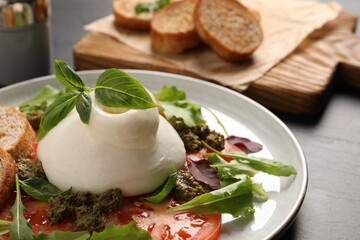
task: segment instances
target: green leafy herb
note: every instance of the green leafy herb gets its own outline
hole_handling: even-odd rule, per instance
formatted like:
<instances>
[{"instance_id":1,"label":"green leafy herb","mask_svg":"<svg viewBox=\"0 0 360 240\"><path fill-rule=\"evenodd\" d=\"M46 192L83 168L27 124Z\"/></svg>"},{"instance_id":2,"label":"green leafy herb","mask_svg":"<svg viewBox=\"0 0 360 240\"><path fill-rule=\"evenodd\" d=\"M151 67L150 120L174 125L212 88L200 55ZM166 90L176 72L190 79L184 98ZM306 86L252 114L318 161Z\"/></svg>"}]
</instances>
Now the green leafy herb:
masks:
<instances>
[{"instance_id":1,"label":"green leafy herb","mask_svg":"<svg viewBox=\"0 0 360 240\"><path fill-rule=\"evenodd\" d=\"M47 201L52 197L56 197L60 195L66 195L70 193L72 189L72 187L65 191L62 191L55 186L50 183L46 180L41 178L35 177L34 178L30 178L23 181L19 180L20 186L25 192L34 198L43 201Z\"/></svg>"},{"instance_id":2,"label":"green leafy herb","mask_svg":"<svg viewBox=\"0 0 360 240\"><path fill-rule=\"evenodd\" d=\"M65 232L54 230L56 231L54 231L50 233L44 233L40 232L37 237L34 238L37 240L57 240L61 239L72 240L86 240L90 238L90 234L88 231L72 232Z\"/></svg>"},{"instance_id":3,"label":"green leafy herb","mask_svg":"<svg viewBox=\"0 0 360 240\"><path fill-rule=\"evenodd\" d=\"M96 86L94 89L87 87L85 84L72 68L65 62L57 60L54 65L54 70L56 78L70 90L65 90L65 93L59 95L50 106L46 108L41 121L38 136L38 141L45 137L47 133L68 115L73 110L75 106L82 122L89 125L92 101L89 93L95 90L95 98L106 107L136 109L144 109L158 106L153 101L150 95L142 85L135 79L126 73L116 69L110 69L101 74L97 81ZM39 96L31 102L39 102Z\"/></svg>"},{"instance_id":4,"label":"green leafy herb","mask_svg":"<svg viewBox=\"0 0 360 240\"><path fill-rule=\"evenodd\" d=\"M225 133L228 138L229 136L229 135L225 127L218 117L216 115L211 109L205 106L202 106L203 108L207 110L207 111L213 115L213 116L217 121L217 122L221 127Z\"/></svg>"},{"instance_id":5,"label":"green leafy herb","mask_svg":"<svg viewBox=\"0 0 360 240\"><path fill-rule=\"evenodd\" d=\"M254 183L253 184L253 196L254 200L261 201L267 201L268 199L268 195L264 189L263 190L262 184Z\"/></svg>"},{"instance_id":6,"label":"green leafy herb","mask_svg":"<svg viewBox=\"0 0 360 240\"><path fill-rule=\"evenodd\" d=\"M60 82L64 85L70 89L78 91L83 91L87 88L86 87L84 83L81 79L67 63L63 61L57 60L55 60L54 69L54 71L55 75L59 82Z\"/></svg>"},{"instance_id":7,"label":"green leafy herb","mask_svg":"<svg viewBox=\"0 0 360 240\"><path fill-rule=\"evenodd\" d=\"M162 89L157 93L154 94L155 98L159 101L171 102L174 101L186 100L186 94L184 91L178 90L179 89L175 86L167 87L169 86L164 85Z\"/></svg>"},{"instance_id":8,"label":"green leafy herb","mask_svg":"<svg viewBox=\"0 0 360 240\"><path fill-rule=\"evenodd\" d=\"M90 119L91 109L92 101L90 96L88 92L84 91L85 92L81 92L76 98L76 109L79 114L80 118L83 123L88 124Z\"/></svg>"},{"instance_id":9,"label":"green leafy herb","mask_svg":"<svg viewBox=\"0 0 360 240\"><path fill-rule=\"evenodd\" d=\"M212 163L214 163L210 166L217 168L220 179L221 185L223 187L243 179L247 176L251 177L260 172L258 171L252 167L247 163L239 162L241 161L234 160L229 163L222 158L217 154L215 153L211 153L210 155L209 153L207 159Z\"/></svg>"},{"instance_id":10,"label":"green leafy herb","mask_svg":"<svg viewBox=\"0 0 360 240\"><path fill-rule=\"evenodd\" d=\"M190 201L178 206L166 210L166 212L172 214L184 212L195 212L200 214L221 213L228 213L235 217L243 216L245 219L254 213L253 205L252 182L247 176L244 180L236 182L225 187L196 197Z\"/></svg>"},{"instance_id":11,"label":"green leafy herb","mask_svg":"<svg viewBox=\"0 0 360 240\"><path fill-rule=\"evenodd\" d=\"M143 12L150 12L150 10L156 11L164 7L169 4L170 4L170 0L158 0L154 3L138 3L140 4L136 5L135 10L136 14L139 14Z\"/></svg>"},{"instance_id":12,"label":"green leafy herb","mask_svg":"<svg viewBox=\"0 0 360 240\"><path fill-rule=\"evenodd\" d=\"M55 99L53 103L47 108L42 117L38 134L37 139L39 141L54 127L61 121L72 111L75 106L77 97L80 93L73 92L69 92Z\"/></svg>"},{"instance_id":13,"label":"green leafy herb","mask_svg":"<svg viewBox=\"0 0 360 240\"><path fill-rule=\"evenodd\" d=\"M44 87L39 91L38 91L34 97L16 106L25 116L28 116L31 112L38 111L44 111L49 103L51 103L57 97L61 94L58 90L50 86L47 85Z\"/></svg>"},{"instance_id":14,"label":"green leafy herb","mask_svg":"<svg viewBox=\"0 0 360 240\"><path fill-rule=\"evenodd\" d=\"M138 228L134 222L130 222L130 223L126 225L122 225L115 226L114 222L110 222L104 231L99 233L98 232L94 232L89 240L101 240L105 239L110 240L127 240L131 239L142 240L151 240L151 237L149 232L141 229L139 227Z\"/></svg>"},{"instance_id":15,"label":"green leafy herb","mask_svg":"<svg viewBox=\"0 0 360 240\"><path fill-rule=\"evenodd\" d=\"M31 229L31 224L24 218L23 211L27 211L21 201L21 195L20 191L18 175L16 174L15 178L16 186L16 197L15 202L12 208L10 209L9 214L14 217L12 223L11 221L10 230L10 236L9 240L25 240L32 239L35 235Z\"/></svg>"},{"instance_id":16,"label":"green leafy herb","mask_svg":"<svg viewBox=\"0 0 360 240\"><path fill-rule=\"evenodd\" d=\"M243 152L238 152L222 153L214 149L204 142L203 143L204 145L216 153L221 156L230 157L231 157L237 160L244 160L251 164L250 165L250 166L257 170L259 170L272 175L279 176L289 176L293 174L297 174L297 172L295 168L290 164L286 162L278 160L274 160L265 158L260 158L252 156L248 156ZM229 164L228 167L232 167Z\"/></svg>"},{"instance_id":17,"label":"green leafy herb","mask_svg":"<svg viewBox=\"0 0 360 240\"><path fill-rule=\"evenodd\" d=\"M171 173L166 181L163 185L159 187L159 190L155 191L155 194L149 197L145 197L146 200L153 203L158 203L165 199L169 193L170 193L174 186L178 175L177 170L173 164L171 163L173 167L173 172Z\"/></svg>"},{"instance_id":18,"label":"green leafy herb","mask_svg":"<svg viewBox=\"0 0 360 240\"><path fill-rule=\"evenodd\" d=\"M96 99L105 106L110 107L120 108L137 109L145 109L155 107L157 106L153 101L150 95L146 90L137 80L126 73L116 69L109 69L100 75L96 83L95 92Z\"/></svg>"},{"instance_id":19,"label":"green leafy herb","mask_svg":"<svg viewBox=\"0 0 360 240\"><path fill-rule=\"evenodd\" d=\"M3 220L0 220L0 235L8 233L10 230L10 228L11 222Z\"/></svg>"}]
</instances>

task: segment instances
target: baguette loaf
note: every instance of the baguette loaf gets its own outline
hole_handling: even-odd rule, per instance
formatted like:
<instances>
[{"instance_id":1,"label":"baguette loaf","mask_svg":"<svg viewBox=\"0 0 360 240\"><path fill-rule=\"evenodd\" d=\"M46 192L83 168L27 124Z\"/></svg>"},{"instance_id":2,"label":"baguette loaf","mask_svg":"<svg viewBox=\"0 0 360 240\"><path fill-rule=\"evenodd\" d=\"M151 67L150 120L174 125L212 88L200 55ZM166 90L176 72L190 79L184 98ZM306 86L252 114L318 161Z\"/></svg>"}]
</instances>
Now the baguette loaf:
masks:
<instances>
[{"instance_id":1,"label":"baguette loaf","mask_svg":"<svg viewBox=\"0 0 360 240\"><path fill-rule=\"evenodd\" d=\"M201 39L209 45L216 53L219 57L227 61L239 61L249 56L258 48L262 41L263 35L261 27L259 23L259 17L236 0L199 0L199 1L195 10L194 18L196 29Z\"/></svg>"},{"instance_id":2,"label":"baguette loaf","mask_svg":"<svg viewBox=\"0 0 360 240\"><path fill-rule=\"evenodd\" d=\"M28 121L26 117L19 111L12 107L8 107L0 106L0 147L6 151L15 159L26 157L33 151L35 145L36 139L36 135L34 131Z\"/></svg>"},{"instance_id":3,"label":"baguette loaf","mask_svg":"<svg viewBox=\"0 0 360 240\"><path fill-rule=\"evenodd\" d=\"M150 29L150 23L153 17L154 12L144 12L140 14L136 14L135 7L140 3L154 3L156 0L113 0L113 10L115 18L115 24L120 27L138 30L146 30Z\"/></svg>"},{"instance_id":4,"label":"baguette loaf","mask_svg":"<svg viewBox=\"0 0 360 240\"><path fill-rule=\"evenodd\" d=\"M11 155L1 148L0 149L0 210L6 202L11 195L12 191L14 187L15 179L15 175L17 172L17 170L14 159L11 156Z\"/></svg>"},{"instance_id":5,"label":"baguette loaf","mask_svg":"<svg viewBox=\"0 0 360 240\"><path fill-rule=\"evenodd\" d=\"M194 20L193 16L197 1L198 0L184 0L184 1L172 3L156 13L151 23L151 34L152 46L155 51L162 53L180 53L187 49L191 48L199 44L201 41L195 30Z\"/></svg>"}]
</instances>

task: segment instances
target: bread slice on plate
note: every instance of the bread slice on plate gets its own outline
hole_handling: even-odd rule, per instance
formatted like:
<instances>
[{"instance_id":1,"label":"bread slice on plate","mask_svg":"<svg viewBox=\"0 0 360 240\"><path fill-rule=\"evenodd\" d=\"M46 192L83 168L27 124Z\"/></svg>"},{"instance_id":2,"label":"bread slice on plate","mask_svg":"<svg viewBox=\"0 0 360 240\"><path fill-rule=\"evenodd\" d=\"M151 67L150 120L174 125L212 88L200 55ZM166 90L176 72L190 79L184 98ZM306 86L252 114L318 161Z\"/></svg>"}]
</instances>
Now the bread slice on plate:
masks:
<instances>
[{"instance_id":1,"label":"bread slice on plate","mask_svg":"<svg viewBox=\"0 0 360 240\"><path fill-rule=\"evenodd\" d=\"M115 25L126 28L130 29L139 30L150 30L150 23L153 17L154 13L153 11L145 12L138 14L135 11L135 7L140 3L153 3L157 0L113 0L113 10L115 18Z\"/></svg>"},{"instance_id":2,"label":"bread slice on plate","mask_svg":"<svg viewBox=\"0 0 360 240\"><path fill-rule=\"evenodd\" d=\"M0 210L6 202L11 195L12 191L14 187L15 179L15 175L17 172L17 170L14 159L11 156L11 155L4 150L0 148Z\"/></svg>"},{"instance_id":3,"label":"bread slice on plate","mask_svg":"<svg viewBox=\"0 0 360 240\"><path fill-rule=\"evenodd\" d=\"M152 47L154 51L162 53L180 53L188 49L198 45L201 41L197 33L196 32L193 15L198 0L185 0L178 2L172 3L156 13L151 23L151 33Z\"/></svg>"},{"instance_id":4,"label":"bread slice on plate","mask_svg":"<svg viewBox=\"0 0 360 240\"><path fill-rule=\"evenodd\" d=\"M6 151L15 159L16 159L28 156L33 150L36 142L36 135L34 131L28 121L26 117L19 111L12 107L0 106L0 147Z\"/></svg>"},{"instance_id":5,"label":"bread slice on plate","mask_svg":"<svg viewBox=\"0 0 360 240\"><path fill-rule=\"evenodd\" d=\"M227 61L239 61L249 56L258 48L262 41L263 35L259 20L259 16L236 0L199 0L199 1L195 10L194 18L196 29L202 40L208 44L217 54L221 58Z\"/></svg>"}]
</instances>

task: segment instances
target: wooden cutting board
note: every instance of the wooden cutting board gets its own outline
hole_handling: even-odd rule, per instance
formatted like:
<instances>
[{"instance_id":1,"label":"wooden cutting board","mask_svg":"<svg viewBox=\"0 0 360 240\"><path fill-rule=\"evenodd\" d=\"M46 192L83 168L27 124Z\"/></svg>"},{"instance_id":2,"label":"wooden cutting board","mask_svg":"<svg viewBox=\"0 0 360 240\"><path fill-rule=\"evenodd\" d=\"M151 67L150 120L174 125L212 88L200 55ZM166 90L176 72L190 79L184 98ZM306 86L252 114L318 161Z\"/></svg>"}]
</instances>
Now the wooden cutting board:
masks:
<instances>
[{"instance_id":1,"label":"wooden cutting board","mask_svg":"<svg viewBox=\"0 0 360 240\"><path fill-rule=\"evenodd\" d=\"M348 84L360 88L360 36L355 36L354 31L357 19L353 14L342 12L338 18L328 23L322 28L314 32L302 42L296 50L265 74L251 84L244 94L265 106L271 109L298 114L314 114L322 110L335 81L339 79ZM168 62L156 57L148 55L129 47L113 38L99 33L89 33L74 46L75 67L79 70L100 69L111 68L130 68L163 71L201 78L193 73L187 72Z\"/></svg>"}]
</instances>

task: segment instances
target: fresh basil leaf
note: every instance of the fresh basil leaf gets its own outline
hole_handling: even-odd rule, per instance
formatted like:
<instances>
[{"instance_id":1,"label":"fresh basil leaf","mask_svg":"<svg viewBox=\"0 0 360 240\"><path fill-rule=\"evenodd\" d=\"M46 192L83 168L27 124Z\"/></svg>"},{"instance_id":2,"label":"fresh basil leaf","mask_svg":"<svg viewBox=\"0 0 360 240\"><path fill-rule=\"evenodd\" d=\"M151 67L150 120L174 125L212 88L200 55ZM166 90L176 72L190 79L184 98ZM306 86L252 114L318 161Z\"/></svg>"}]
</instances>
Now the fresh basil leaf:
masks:
<instances>
[{"instance_id":1,"label":"fresh basil leaf","mask_svg":"<svg viewBox=\"0 0 360 240\"><path fill-rule=\"evenodd\" d=\"M70 231L64 232L55 230L50 233L44 233L40 232L37 237L34 238L37 240L57 240L61 239L72 240L86 240L90 238L90 234L88 231L72 232L68 232Z\"/></svg>"},{"instance_id":2,"label":"fresh basil leaf","mask_svg":"<svg viewBox=\"0 0 360 240\"><path fill-rule=\"evenodd\" d=\"M252 188L252 182L248 177L242 181L237 182L229 185L225 187L196 197L190 201L183 204L166 210L166 213L174 214L184 212L193 212L201 214L222 213L228 213L235 217L243 216L245 219L254 213L253 204L252 197L253 199Z\"/></svg>"},{"instance_id":3,"label":"fresh basil leaf","mask_svg":"<svg viewBox=\"0 0 360 240\"><path fill-rule=\"evenodd\" d=\"M168 102L177 101L186 100L186 94L184 91L178 90L179 89L175 86L167 87L169 86L164 85L162 89L157 93L154 94L155 98L159 101L164 101Z\"/></svg>"},{"instance_id":4,"label":"fresh basil leaf","mask_svg":"<svg viewBox=\"0 0 360 240\"><path fill-rule=\"evenodd\" d=\"M173 168L173 172L170 174L165 183L161 186L160 190L155 191L156 194L153 195L149 197L145 197L146 200L153 203L158 203L165 199L169 193L170 193L174 186L178 175L177 170L173 164L172 163Z\"/></svg>"},{"instance_id":5,"label":"fresh basil leaf","mask_svg":"<svg viewBox=\"0 0 360 240\"><path fill-rule=\"evenodd\" d=\"M91 108L92 102L91 98L88 92L84 91L83 90L76 98L76 109L79 115L82 122L86 124L89 124L90 116L91 112Z\"/></svg>"},{"instance_id":6,"label":"fresh basil leaf","mask_svg":"<svg viewBox=\"0 0 360 240\"><path fill-rule=\"evenodd\" d=\"M135 13L138 14L145 12L149 12L153 5L152 3L140 3L136 5L135 9Z\"/></svg>"},{"instance_id":7,"label":"fresh basil leaf","mask_svg":"<svg viewBox=\"0 0 360 240\"><path fill-rule=\"evenodd\" d=\"M167 120L173 119L174 118L177 120L183 121L186 125L190 127L194 127L196 124L205 123L205 121L202 116L201 111L201 107L195 104L184 101L171 102L167 102L161 101L159 103L161 107L161 111L165 115Z\"/></svg>"},{"instance_id":8,"label":"fresh basil leaf","mask_svg":"<svg viewBox=\"0 0 360 240\"><path fill-rule=\"evenodd\" d=\"M81 79L75 72L66 62L58 60L56 60L54 66L54 71L55 75L59 82L60 82L64 85L70 89L80 91L82 91L86 89L86 87L84 83Z\"/></svg>"},{"instance_id":9,"label":"fresh basil leaf","mask_svg":"<svg viewBox=\"0 0 360 240\"><path fill-rule=\"evenodd\" d=\"M110 240L127 240L131 239L142 240L150 240L152 239L150 233L147 231L143 230L136 226L137 225L133 222L128 223L130 224L124 225L120 225L116 226L113 222L109 223L104 231L99 233L98 232L94 232L89 240L101 240L105 239Z\"/></svg>"},{"instance_id":10,"label":"fresh basil leaf","mask_svg":"<svg viewBox=\"0 0 360 240\"><path fill-rule=\"evenodd\" d=\"M52 197L56 197L60 195L65 195L69 194L72 190L72 187L65 191L62 191L58 188L46 180L41 178L35 177L34 178L30 178L23 181L19 180L20 186L24 191L32 197L39 200L43 201L47 201Z\"/></svg>"},{"instance_id":11,"label":"fresh basil leaf","mask_svg":"<svg viewBox=\"0 0 360 240\"><path fill-rule=\"evenodd\" d=\"M32 228L31 224L26 220L23 214L24 211L27 211L21 201L21 193L20 191L18 175L16 174L15 178L16 188L16 197L15 202L12 208L10 209L9 214L14 217L12 223L11 221L10 230L10 236L9 240L23 240L32 239L35 235L33 231L31 230Z\"/></svg>"},{"instance_id":12,"label":"fresh basil leaf","mask_svg":"<svg viewBox=\"0 0 360 240\"><path fill-rule=\"evenodd\" d=\"M136 79L132 77L128 74L117 69L110 69L102 73L97 80L95 90L95 96L98 101L105 106L110 107L120 108L137 109L143 109L152 108L157 106L153 101L150 95L147 91Z\"/></svg>"},{"instance_id":13,"label":"fresh basil leaf","mask_svg":"<svg viewBox=\"0 0 360 240\"><path fill-rule=\"evenodd\" d=\"M45 137L47 133L61 121L72 111L75 106L76 102L76 99L79 94L80 93L73 92L69 92L55 99L53 103L48 107L47 108L42 117L38 134L37 140L39 141L44 137Z\"/></svg>"},{"instance_id":14,"label":"fresh basil leaf","mask_svg":"<svg viewBox=\"0 0 360 240\"><path fill-rule=\"evenodd\" d=\"M296 169L290 164L286 162L278 160L274 160L265 158L260 158L246 155L244 152L235 152L223 153L218 151L214 149L204 142L202 143L208 148L216 153L221 156L230 157L231 157L238 160L244 160L251 164L250 165L250 166L257 170L259 170L272 175L279 176L289 176L293 174L296 175L297 173Z\"/></svg>"},{"instance_id":15,"label":"fresh basil leaf","mask_svg":"<svg viewBox=\"0 0 360 240\"><path fill-rule=\"evenodd\" d=\"M11 222L3 220L0 220L0 235L8 233L10 230L10 228Z\"/></svg>"}]
</instances>

